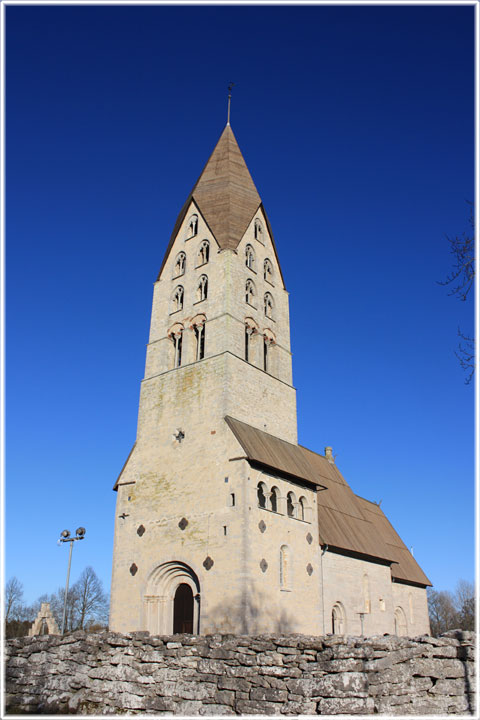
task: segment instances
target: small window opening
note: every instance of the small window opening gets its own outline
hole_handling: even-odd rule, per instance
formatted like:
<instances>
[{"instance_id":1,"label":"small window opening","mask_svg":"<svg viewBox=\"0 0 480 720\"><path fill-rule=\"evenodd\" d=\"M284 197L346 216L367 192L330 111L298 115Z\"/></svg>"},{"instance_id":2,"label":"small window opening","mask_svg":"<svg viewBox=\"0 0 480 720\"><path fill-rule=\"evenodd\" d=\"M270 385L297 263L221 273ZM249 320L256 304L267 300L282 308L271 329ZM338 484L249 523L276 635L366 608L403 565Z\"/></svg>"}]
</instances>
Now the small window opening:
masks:
<instances>
[{"instance_id":1,"label":"small window opening","mask_svg":"<svg viewBox=\"0 0 480 720\"><path fill-rule=\"evenodd\" d=\"M273 277L273 270L271 262L267 257L264 262L264 279L268 282L272 283Z\"/></svg>"},{"instance_id":2,"label":"small window opening","mask_svg":"<svg viewBox=\"0 0 480 720\"><path fill-rule=\"evenodd\" d=\"M299 501L299 508L301 520L306 520L306 512L307 502L305 497L301 497Z\"/></svg>"},{"instance_id":3,"label":"small window opening","mask_svg":"<svg viewBox=\"0 0 480 720\"><path fill-rule=\"evenodd\" d=\"M205 327L204 322L200 324L195 326L194 330L196 339L196 360L202 360L205 355Z\"/></svg>"},{"instance_id":4,"label":"small window opening","mask_svg":"<svg viewBox=\"0 0 480 720\"><path fill-rule=\"evenodd\" d=\"M246 295L245 296L246 302L251 305L253 305L254 295L255 295L253 282L251 280L247 280L245 290Z\"/></svg>"},{"instance_id":5,"label":"small window opening","mask_svg":"<svg viewBox=\"0 0 480 720\"><path fill-rule=\"evenodd\" d=\"M263 368L265 372L268 372L268 349L269 343L267 339L268 338L264 338L263 349Z\"/></svg>"},{"instance_id":6,"label":"small window opening","mask_svg":"<svg viewBox=\"0 0 480 720\"><path fill-rule=\"evenodd\" d=\"M270 499L271 509L274 512L278 512L278 507L277 498L278 490L276 487L272 487L270 495Z\"/></svg>"},{"instance_id":7,"label":"small window opening","mask_svg":"<svg viewBox=\"0 0 480 720\"><path fill-rule=\"evenodd\" d=\"M227 477L224 478L225 483L228 483L229 482L229 478Z\"/></svg>"},{"instance_id":8,"label":"small window opening","mask_svg":"<svg viewBox=\"0 0 480 720\"><path fill-rule=\"evenodd\" d=\"M287 545L283 545L280 549L280 587L283 589L291 589L291 571L290 554L290 550Z\"/></svg>"},{"instance_id":9,"label":"small window opening","mask_svg":"<svg viewBox=\"0 0 480 720\"><path fill-rule=\"evenodd\" d=\"M254 270L255 262L255 258L253 248L249 245L246 246L245 257L245 261L246 265L249 269Z\"/></svg>"},{"instance_id":10,"label":"small window opening","mask_svg":"<svg viewBox=\"0 0 480 720\"><path fill-rule=\"evenodd\" d=\"M231 493L230 495L231 505L233 508L235 505L235 493Z\"/></svg>"},{"instance_id":11,"label":"small window opening","mask_svg":"<svg viewBox=\"0 0 480 720\"><path fill-rule=\"evenodd\" d=\"M198 262L200 266L209 262L209 243L206 239L201 243L198 255Z\"/></svg>"},{"instance_id":12,"label":"small window opening","mask_svg":"<svg viewBox=\"0 0 480 720\"><path fill-rule=\"evenodd\" d=\"M184 290L182 286L178 286L174 291L173 300L173 312L175 312L183 309L184 295Z\"/></svg>"},{"instance_id":13,"label":"small window opening","mask_svg":"<svg viewBox=\"0 0 480 720\"><path fill-rule=\"evenodd\" d=\"M189 223L187 231L187 239L188 239L195 236L198 232L198 216L196 215L192 215L189 221Z\"/></svg>"},{"instance_id":14,"label":"small window opening","mask_svg":"<svg viewBox=\"0 0 480 720\"><path fill-rule=\"evenodd\" d=\"M223 526L224 536L228 535L227 534L227 526Z\"/></svg>"},{"instance_id":15,"label":"small window opening","mask_svg":"<svg viewBox=\"0 0 480 720\"><path fill-rule=\"evenodd\" d=\"M201 275L198 286L196 295L197 297L197 301L202 301L207 298L208 290L208 279L206 275Z\"/></svg>"},{"instance_id":16,"label":"small window opening","mask_svg":"<svg viewBox=\"0 0 480 720\"><path fill-rule=\"evenodd\" d=\"M178 254L174 268L174 276L180 276L184 274L185 272L186 256L184 252L182 252Z\"/></svg>"},{"instance_id":17,"label":"small window opening","mask_svg":"<svg viewBox=\"0 0 480 720\"><path fill-rule=\"evenodd\" d=\"M172 340L174 344L174 367L180 367L182 360L182 344L183 332L177 332L172 335Z\"/></svg>"},{"instance_id":18,"label":"small window opening","mask_svg":"<svg viewBox=\"0 0 480 720\"><path fill-rule=\"evenodd\" d=\"M264 489L262 483L259 483L257 487L257 495L259 507L264 508L266 508L266 497L264 491Z\"/></svg>"},{"instance_id":19,"label":"small window opening","mask_svg":"<svg viewBox=\"0 0 480 720\"><path fill-rule=\"evenodd\" d=\"M245 359L248 363L249 362L250 354L250 338L252 333L252 329L246 325L245 330Z\"/></svg>"},{"instance_id":20,"label":"small window opening","mask_svg":"<svg viewBox=\"0 0 480 720\"><path fill-rule=\"evenodd\" d=\"M265 316L271 319L273 319L273 299L270 293L266 293L264 297L264 310Z\"/></svg>"},{"instance_id":21,"label":"small window opening","mask_svg":"<svg viewBox=\"0 0 480 720\"><path fill-rule=\"evenodd\" d=\"M255 221L254 230L254 235L255 239L260 241L263 242L263 228L261 222L258 220Z\"/></svg>"},{"instance_id":22,"label":"small window opening","mask_svg":"<svg viewBox=\"0 0 480 720\"><path fill-rule=\"evenodd\" d=\"M295 517L295 511L294 498L293 493L289 492L287 496L287 515L292 518Z\"/></svg>"}]
</instances>

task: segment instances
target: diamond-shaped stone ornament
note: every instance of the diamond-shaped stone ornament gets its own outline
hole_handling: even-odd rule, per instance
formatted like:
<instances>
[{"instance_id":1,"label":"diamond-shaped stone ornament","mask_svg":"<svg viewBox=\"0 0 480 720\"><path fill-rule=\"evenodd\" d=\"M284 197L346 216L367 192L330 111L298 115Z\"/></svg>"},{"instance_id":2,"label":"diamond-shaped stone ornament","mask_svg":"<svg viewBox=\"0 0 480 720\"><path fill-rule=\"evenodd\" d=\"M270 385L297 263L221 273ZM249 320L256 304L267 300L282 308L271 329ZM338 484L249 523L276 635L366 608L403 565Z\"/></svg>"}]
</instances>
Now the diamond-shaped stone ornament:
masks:
<instances>
[{"instance_id":1,"label":"diamond-shaped stone ornament","mask_svg":"<svg viewBox=\"0 0 480 720\"><path fill-rule=\"evenodd\" d=\"M313 538L311 534L309 532L306 536L306 539L309 544L311 544L313 540Z\"/></svg>"},{"instance_id":2,"label":"diamond-shaped stone ornament","mask_svg":"<svg viewBox=\"0 0 480 720\"><path fill-rule=\"evenodd\" d=\"M182 531L186 528L188 524L188 520L184 517L179 521L178 525L179 527Z\"/></svg>"},{"instance_id":3,"label":"diamond-shaped stone ornament","mask_svg":"<svg viewBox=\"0 0 480 720\"><path fill-rule=\"evenodd\" d=\"M261 533L264 533L267 527L264 521L262 520L261 520L258 525L259 528Z\"/></svg>"},{"instance_id":4,"label":"diamond-shaped stone ornament","mask_svg":"<svg viewBox=\"0 0 480 720\"><path fill-rule=\"evenodd\" d=\"M268 565L267 561L263 558L260 563L260 567L262 571L262 572L266 572Z\"/></svg>"},{"instance_id":5,"label":"diamond-shaped stone ornament","mask_svg":"<svg viewBox=\"0 0 480 720\"><path fill-rule=\"evenodd\" d=\"M309 563L306 568L308 575L311 576L313 572L313 568L311 564Z\"/></svg>"},{"instance_id":6,"label":"diamond-shaped stone ornament","mask_svg":"<svg viewBox=\"0 0 480 720\"><path fill-rule=\"evenodd\" d=\"M131 563L133 564L130 567L130 572L133 577L136 573L138 569L138 568L135 563Z\"/></svg>"},{"instance_id":7,"label":"diamond-shaped stone ornament","mask_svg":"<svg viewBox=\"0 0 480 720\"><path fill-rule=\"evenodd\" d=\"M204 560L203 565L208 572L212 567L213 567L214 563L213 559L209 556L206 556L208 557Z\"/></svg>"},{"instance_id":8,"label":"diamond-shaped stone ornament","mask_svg":"<svg viewBox=\"0 0 480 720\"><path fill-rule=\"evenodd\" d=\"M145 527L142 525L140 525L137 530L137 535L138 533L139 537L142 537L145 532Z\"/></svg>"}]
</instances>

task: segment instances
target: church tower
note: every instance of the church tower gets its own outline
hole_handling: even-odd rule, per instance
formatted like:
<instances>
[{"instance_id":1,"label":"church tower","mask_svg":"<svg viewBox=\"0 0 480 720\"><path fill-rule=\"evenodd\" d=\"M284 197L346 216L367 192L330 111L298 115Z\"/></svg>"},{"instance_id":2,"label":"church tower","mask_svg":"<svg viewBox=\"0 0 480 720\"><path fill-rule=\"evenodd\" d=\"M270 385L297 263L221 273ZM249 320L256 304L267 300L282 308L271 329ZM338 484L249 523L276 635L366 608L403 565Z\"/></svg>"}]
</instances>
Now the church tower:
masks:
<instances>
[{"instance_id":1,"label":"church tower","mask_svg":"<svg viewBox=\"0 0 480 720\"><path fill-rule=\"evenodd\" d=\"M365 588L366 579L381 591L384 609L370 629L390 632L395 610L390 566L399 562L374 526L381 522L372 508L362 507L336 468L330 452L321 457L297 445L296 399L292 379L288 298L270 224L231 127L228 123L177 219L154 288L151 323L144 378L141 384L136 441L116 482L117 498L111 597L110 629L117 631L148 630L153 634L230 632L247 633L275 631L319 634L329 630L333 617L345 633L349 614L351 632L358 623L358 588ZM413 582L424 591L428 580L422 573ZM331 572L337 587L327 589L327 573ZM423 596L418 601L424 624Z\"/></svg>"}]
</instances>

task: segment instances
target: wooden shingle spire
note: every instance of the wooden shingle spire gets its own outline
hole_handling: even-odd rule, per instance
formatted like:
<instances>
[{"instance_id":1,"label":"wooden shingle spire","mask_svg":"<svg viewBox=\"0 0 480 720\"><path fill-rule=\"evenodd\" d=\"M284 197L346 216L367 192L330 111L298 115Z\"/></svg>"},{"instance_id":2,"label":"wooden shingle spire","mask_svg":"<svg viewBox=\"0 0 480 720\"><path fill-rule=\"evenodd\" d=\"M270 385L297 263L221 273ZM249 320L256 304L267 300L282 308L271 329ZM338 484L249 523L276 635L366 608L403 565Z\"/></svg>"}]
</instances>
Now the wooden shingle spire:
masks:
<instances>
[{"instance_id":1,"label":"wooden shingle spire","mask_svg":"<svg viewBox=\"0 0 480 720\"><path fill-rule=\"evenodd\" d=\"M192 201L196 204L218 244L220 250L230 249L235 251L260 205L264 213L270 235L276 252L270 225L258 193L230 125L227 123L201 174L178 215L158 276L159 278L179 230Z\"/></svg>"},{"instance_id":2,"label":"wooden shingle spire","mask_svg":"<svg viewBox=\"0 0 480 720\"><path fill-rule=\"evenodd\" d=\"M215 237L221 249L236 249L260 204L261 200L247 167L230 125L227 124L201 174L192 192L192 196Z\"/></svg>"}]
</instances>

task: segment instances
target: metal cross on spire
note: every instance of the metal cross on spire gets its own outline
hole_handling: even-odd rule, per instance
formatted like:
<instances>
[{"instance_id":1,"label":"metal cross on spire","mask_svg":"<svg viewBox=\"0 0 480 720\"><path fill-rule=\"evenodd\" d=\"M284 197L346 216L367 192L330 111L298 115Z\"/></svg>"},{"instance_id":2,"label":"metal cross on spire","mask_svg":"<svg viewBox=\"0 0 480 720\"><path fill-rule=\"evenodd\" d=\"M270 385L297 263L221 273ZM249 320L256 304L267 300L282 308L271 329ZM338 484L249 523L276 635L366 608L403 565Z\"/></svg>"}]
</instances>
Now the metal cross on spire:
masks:
<instances>
[{"instance_id":1,"label":"metal cross on spire","mask_svg":"<svg viewBox=\"0 0 480 720\"><path fill-rule=\"evenodd\" d=\"M230 116L231 96L231 91L235 83L231 82L230 82L228 86L228 100L227 119L227 125L230 125Z\"/></svg>"}]
</instances>

